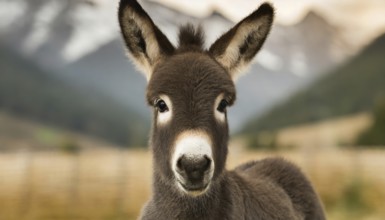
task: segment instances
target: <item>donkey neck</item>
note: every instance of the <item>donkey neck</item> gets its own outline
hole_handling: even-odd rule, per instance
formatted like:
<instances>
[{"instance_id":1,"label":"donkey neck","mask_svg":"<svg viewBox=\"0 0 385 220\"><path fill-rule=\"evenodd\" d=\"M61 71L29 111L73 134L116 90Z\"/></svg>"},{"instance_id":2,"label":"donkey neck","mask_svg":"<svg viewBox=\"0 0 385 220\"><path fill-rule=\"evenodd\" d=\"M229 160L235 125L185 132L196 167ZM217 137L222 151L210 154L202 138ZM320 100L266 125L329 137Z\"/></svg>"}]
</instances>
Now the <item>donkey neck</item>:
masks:
<instances>
[{"instance_id":1,"label":"donkey neck","mask_svg":"<svg viewBox=\"0 0 385 220\"><path fill-rule=\"evenodd\" d=\"M231 193L227 179L228 172L224 171L223 175L216 180L212 185L209 190L205 195L194 197L184 195L174 186L161 180L161 176L154 171L153 193L154 193L152 201L157 210L162 210L161 214L167 218L172 219L213 219L218 216L228 216L233 206L233 202L231 197Z\"/></svg>"}]
</instances>

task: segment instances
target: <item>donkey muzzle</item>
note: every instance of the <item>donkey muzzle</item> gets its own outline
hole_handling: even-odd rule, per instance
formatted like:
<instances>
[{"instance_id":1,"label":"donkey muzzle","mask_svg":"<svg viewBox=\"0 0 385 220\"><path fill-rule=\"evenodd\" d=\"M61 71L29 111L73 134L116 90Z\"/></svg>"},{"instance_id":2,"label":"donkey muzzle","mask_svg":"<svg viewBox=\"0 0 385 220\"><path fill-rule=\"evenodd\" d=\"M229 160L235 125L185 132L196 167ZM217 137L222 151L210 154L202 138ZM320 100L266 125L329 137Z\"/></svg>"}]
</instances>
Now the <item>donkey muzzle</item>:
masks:
<instances>
[{"instance_id":1,"label":"donkey muzzle","mask_svg":"<svg viewBox=\"0 0 385 220\"><path fill-rule=\"evenodd\" d=\"M176 143L173 156L173 170L178 187L183 192L193 196L196 196L205 193L209 187L214 171L214 163L212 155L211 142L207 135L191 131L182 133L177 140Z\"/></svg>"},{"instance_id":2,"label":"donkey muzzle","mask_svg":"<svg viewBox=\"0 0 385 220\"><path fill-rule=\"evenodd\" d=\"M177 162L177 172L179 175L179 182L185 190L190 191L202 191L206 189L208 185L210 176L209 174L211 165L211 159L206 155L199 157L189 157L182 155Z\"/></svg>"}]
</instances>

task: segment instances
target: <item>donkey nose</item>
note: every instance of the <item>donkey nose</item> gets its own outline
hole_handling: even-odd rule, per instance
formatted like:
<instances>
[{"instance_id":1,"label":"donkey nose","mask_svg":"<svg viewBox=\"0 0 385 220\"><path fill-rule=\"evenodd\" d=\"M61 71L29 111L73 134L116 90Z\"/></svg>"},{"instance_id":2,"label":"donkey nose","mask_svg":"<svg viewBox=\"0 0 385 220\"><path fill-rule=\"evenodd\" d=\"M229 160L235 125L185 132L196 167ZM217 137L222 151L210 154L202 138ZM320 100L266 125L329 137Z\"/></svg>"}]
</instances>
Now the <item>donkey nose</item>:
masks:
<instances>
[{"instance_id":1,"label":"donkey nose","mask_svg":"<svg viewBox=\"0 0 385 220\"><path fill-rule=\"evenodd\" d=\"M193 157L189 158L184 155L178 159L177 163L177 167L178 169L181 174L186 174L189 179L192 180L197 180L203 178L205 171L207 171L210 167L211 163L211 159L207 156L205 155L201 157Z\"/></svg>"}]
</instances>

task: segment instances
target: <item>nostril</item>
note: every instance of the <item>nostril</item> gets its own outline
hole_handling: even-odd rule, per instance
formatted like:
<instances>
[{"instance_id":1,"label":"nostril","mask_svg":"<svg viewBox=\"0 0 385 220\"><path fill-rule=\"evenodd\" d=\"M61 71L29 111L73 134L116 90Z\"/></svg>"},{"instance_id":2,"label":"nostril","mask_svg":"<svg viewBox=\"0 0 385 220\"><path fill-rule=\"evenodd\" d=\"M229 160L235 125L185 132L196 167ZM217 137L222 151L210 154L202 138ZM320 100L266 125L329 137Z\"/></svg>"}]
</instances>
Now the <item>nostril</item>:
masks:
<instances>
[{"instance_id":1,"label":"nostril","mask_svg":"<svg viewBox=\"0 0 385 220\"><path fill-rule=\"evenodd\" d=\"M183 170L184 169L183 164L183 162L184 156L183 156L179 158L177 162L177 167L179 170Z\"/></svg>"},{"instance_id":2,"label":"nostril","mask_svg":"<svg viewBox=\"0 0 385 220\"><path fill-rule=\"evenodd\" d=\"M205 155L204 157L200 158L195 161L195 170L198 170L203 172L207 170L207 168L208 170L211 164L211 160Z\"/></svg>"},{"instance_id":3,"label":"nostril","mask_svg":"<svg viewBox=\"0 0 385 220\"><path fill-rule=\"evenodd\" d=\"M205 154L204 159L205 162L203 163L205 163L202 170L205 171L209 169L211 164L211 159L207 156Z\"/></svg>"}]
</instances>

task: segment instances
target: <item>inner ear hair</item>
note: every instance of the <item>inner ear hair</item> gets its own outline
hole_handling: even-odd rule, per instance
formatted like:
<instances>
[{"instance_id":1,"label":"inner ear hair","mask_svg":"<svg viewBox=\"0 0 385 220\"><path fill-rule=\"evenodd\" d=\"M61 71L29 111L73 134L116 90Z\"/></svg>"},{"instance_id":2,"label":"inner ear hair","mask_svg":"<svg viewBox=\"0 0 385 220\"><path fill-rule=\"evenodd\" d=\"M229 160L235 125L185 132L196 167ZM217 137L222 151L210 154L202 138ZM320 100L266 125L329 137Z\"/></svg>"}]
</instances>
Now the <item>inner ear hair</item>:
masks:
<instances>
[{"instance_id":1,"label":"inner ear hair","mask_svg":"<svg viewBox=\"0 0 385 220\"><path fill-rule=\"evenodd\" d=\"M229 73L233 79L239 75L241 71L249 65L252 59L261 48L265 41L270 31L273 22L274 14L274 9L269 3L264 3L255 11L245 18L224 34L210 47L209 52Z\"/></svg>"},{"instance_id":2,"label":"inner ear hair","mask_svg":"<svg viewBox=\"0 0 385 220\"><path fill-rule=\"evenodd\" d=\"M148 80L151 76L153 68L160 59L170 55L174 52L175 48L163 33L162 33L149 16L139 4L136 0L121 0L119 6L118 17L121 31L123 38L131 56L131 58L137 66L146 76Z\"/></svg>"}]
</instances>

